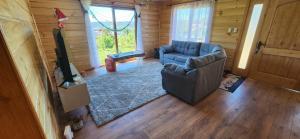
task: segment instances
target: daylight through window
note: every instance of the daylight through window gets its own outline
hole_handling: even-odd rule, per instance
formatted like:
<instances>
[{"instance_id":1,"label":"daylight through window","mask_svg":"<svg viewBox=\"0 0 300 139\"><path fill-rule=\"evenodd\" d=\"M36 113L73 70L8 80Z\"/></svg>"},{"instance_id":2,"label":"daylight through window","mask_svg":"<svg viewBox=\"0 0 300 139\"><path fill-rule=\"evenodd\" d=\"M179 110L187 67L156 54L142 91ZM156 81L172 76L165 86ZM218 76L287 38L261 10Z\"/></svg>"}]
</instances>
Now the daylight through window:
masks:
<instances>
[{"instance_id":1,"label":"daylight through window","mask_svg":"<svg viewBox=\"0 0 300 139\"><path fill-rule=\"evenodd\" d=\"M112 54L128 52L136 50L136 20L135 13L134 9L117 8L92 6L91 9L93 15L90 15L90 17L93 29L96 34L96 41L98 49L98 52L100 56L101 62L102 64L106 63L104 61L107 55Z\"/></svg>"}]
</instances>

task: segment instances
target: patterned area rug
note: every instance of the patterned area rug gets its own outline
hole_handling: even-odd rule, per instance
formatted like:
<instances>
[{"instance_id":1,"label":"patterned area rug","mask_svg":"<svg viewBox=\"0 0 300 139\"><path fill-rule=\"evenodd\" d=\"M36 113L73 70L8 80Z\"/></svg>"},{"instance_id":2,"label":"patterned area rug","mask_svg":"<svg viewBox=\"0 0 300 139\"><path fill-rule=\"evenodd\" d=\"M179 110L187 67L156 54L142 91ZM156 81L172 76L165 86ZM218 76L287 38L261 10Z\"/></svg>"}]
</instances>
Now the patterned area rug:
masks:
<instances>
[{"instance_id":1,"label":"patterned area rug","mask_svg":"<svg viewBox=\"0 0 300 139\"><path fill-rule=\"evenodd\" d=\"M157 98L166 94L166 92L162 89L161 80L161 69L164 67L157 61L151 61L134 68L127 70L99 76L88 80L87 83L91 99L91 102L89 106L91 114L97 126L99 126L117 118L151 101Z\"/></svg>"}]
</instances>

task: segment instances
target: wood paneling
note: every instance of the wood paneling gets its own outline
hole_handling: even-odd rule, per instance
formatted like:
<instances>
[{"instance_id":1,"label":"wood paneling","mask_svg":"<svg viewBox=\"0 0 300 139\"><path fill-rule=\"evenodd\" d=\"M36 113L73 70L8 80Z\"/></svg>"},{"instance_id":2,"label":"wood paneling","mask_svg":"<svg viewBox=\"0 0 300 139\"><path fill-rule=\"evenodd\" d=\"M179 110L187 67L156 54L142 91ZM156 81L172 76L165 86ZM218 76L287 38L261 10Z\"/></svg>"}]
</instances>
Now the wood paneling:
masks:
<instances>
[{"instance_id":1,"label":"wood paneling","mask_svg":"<svg viewBox=\"0 0 300 139\"><path fill-rule=\"evenodd\" d=\"M0 34L0 66L1 64L0 73L0 114L1 112L0 120L2 127L0 134L0 137L4 139L5 138L16 139L25 138L33 138L40 139L44 137L41 127L38 120L35 115L35 112L31 104L27 93L23 86L19 76L14 65L10 54L4 41L2 34ZM16 134L16 130L18 133Z\"/></svg>"},{"instance_id":2,"label":"wood paneling","mask_svg":"<svg viewBox=\"0 0 300 139\"><path fill-rule=\"evenodd\" d=\"M168 44L170 40L169 40L170 35L170 31L171 15L171 6L169 6L166 4L165 4L161 6L159 17L160 22L159 25L159 45L161 45Z\"/></svg>"},{"instance_id":3,"label":"wood paneling","mask_svg":"<svg viewBox=\"0 0 300 139\"><path fill-rule=\"evenodd\" d=\"M230 70L232 69L233 64L235 56L235 53L240 42L242 30L243 30L243 25L249 3L249 0L218 0L215 5L215 9L212 27L211 39L211 43L221 44L225 49L227 53L228 57L225 67L225 69ZM160 17L159 40L159 45L161 45L169 43L170 22L171 14L171 5L178 4L184 2L188 2L192 0L172 0L171 4L167 3L161 7L160 13ZM228 27L237 27L239 31L236 33L231 34L227 34Z\"/></svg>"},{"instance_id":4,"label":"wood paneling","mask_svg":"<svg viewBox=\"0 0 300 139\"><path fill-rule=\"evenodd\" d=\"M42 129L44 136L49 139L55 139L59 138L59 133L57 124L54 112L49 100L48 96L48 92L47 85L45 81L47 78L47 73L42 60L43 56L40 52L38 48L38 44L39 39L36 35L32 18L28 5L28 1L26 0L10 1L12 0L0 0L0 23L4 38L13 61L14 66L15 65L23 86L25 87L26 95L29 97L30 103L34 109L33 115L36 116ZM25 121L26 116L21 113L19 113L17 120L22 120L19 122L27 122ZM10 89L12 83L8 82L2 82L1 85L7 85L2 89ZM15 136L24 130L17 130L17 129L13 131ZM34 129L34 122L30 123L27 124ZM13 110L18 108L10 107L12 108L6 107L5 109L9 109ZM18 102L11 101L10 103L18 104ZM20 99L20 106L22 104L21 99L25 98L17 98ZM14 93L19 94L23 92L16 92ZM0 80L3 81L2 75ZM28 107L26 112L29 112ZM24 131L28 131L25 128ZM3 114L1 111L1 115Z\"/></svg>"},{"instance_id":5,"label":"wood paneling","mask_svg":"<svg viewBox=\"0 0 300 139\"><path fill-rule=\"evenodd\" d=\"M69 18L66 22L64 30L65 30L66 38L70 45L72 53L73 58L73 62L79 70L85 70L90 68L89 61L89 53L87 40L86 36L84 19L82 9L80 8L80 4L78 0L30 0L30 6L36 21L43 45L43 49L47 56L48 62L48 66L51 72L53 69L56 58L54 50L55 44L52 33L52 29L57 26L57 19L53 16L54 8L60 8ZM143 35L144 49L147 57L152 57L153 53L153 48L158 47L158 34L159 18L158 20L159 9L157 4L153 4L142 7L142 22L143 26L142 31ZM134 7L135 3L134 0L93 0L92 3L94 5L103 5L121 7Z\"/></svg>"},{"instance_id":6,"label":"wood paneling","mask_svg":"<svg viewBox=\"0 0 300 139\"><path fill-rule=\"evenodd\" d=\"M153 57L154 48L158 48L159 46L159 6L156 4L150 4L152 5L147 5L142 7L141 12L142 27L143 45L146 55L146 57Z\"/></svg>"},{"instance_id":7,"label":"wood paneling","mask_svg":"<svg viewBox=\"0 0 300 139\"><path fill-rule=\"evenodd\" d=\"M300 21L300 1L290 1L280 0L281 4L278 4L277 9L272 22L271 23L270 33L268 34L266 42L268 46L266 47L271 48L275 48L285 50L295 50L295 52L300 52L300 40L299 42L300 34L300 29L299 25ZM278 3L280 2L275 1Z\"/></svg>"},{"instance_id":8,"label":"wood paneling","mask_svg":"<svg viewBox=\"0 0 300 139\"><path fill-rule=\"evenodd\" d=\"M94 5L105 5L109 6L122 7L134 7L135 3L135 0L91 0Z\"/></svg>"},{"instance_id":9,"label":"wood paneling","mask_svg":"<svg viewBox=\"0 0 300 139\"><path fill-rule=\"evenodd\" d=\"M219 89L194 106L189 105L170 95L167 95L157 99L150 103L98 128L90 116L86 116L86 124L84 128L75 133L75 139L115 139L119 138L126 139L171 139L175 138L184 139L208 139L212 138L219 139L261 139L270 138L295 139L300 137L300 130L299 126L300 122L299 111L300 113L300 94L291 92L263 82L259 82L248 78L234 93L229 93L223 90ZM79 113L87 113L83 109ZM98 76L94 74L90 78Z\"/></svg>"},{"instance_id":10,"label":"wood paneling","mask_svg":"<svg viewBox=\"0 0 300 139\"><path fill-rule=\"evenodd\" d=\"M80 70L85 70L91 68L89 60L89 53L86 32L85 27L84 14L81 8L79 0L30 0L30 4L31 10L34 16L36 23L42 42L43 50L46 54L48 62L48 67L51 73L55 66L56 57L54 49L56 47L52 32L53 28L57 28L57 20L54 14L54 8L60 8L64 14L69 18L65 23L65 29L64 27L65 37L71 49L72 60L71 60L76 67Z\"/></svg>"},{"instance_id":11,"label":"wood paneling","mask_svg":"<svg viewBox=\"0 0 300 139\"><path fill-rule=\"evenodd\" d=\"M300 58L300 51L292 50L283 49L271 48L266 48L262 50L264 51L263 52L264 54L275 55L287 57Z\"/></svg>"},{"instance_id":12,"label":"wood paneling","mask_svg":"<svg viewBox=\"0 0 300 139\"><path fill-rule=\"evenodd\" d=\"M53 15L53 8L56 7L63 9L61 10L70 18L66 22L65 29L67 40L72 40L74 41L69 41L72 48L73 55L77 55L74 58L74 64L81 70L89 68L89 54L87 44L83 14L78 1L76 0L65 0L61 1L55 0L51 1L47 0L30 0L31 6L40 34L43 45L43 49L47 53L47 57L49 62L49 68L53 69L55 59L55 55L54 51L55 45L52 34L52 28L56 26L56 19ZM226 69L231 69L235 55L235 51L240 39L240 31L236 34L228 35L227 32L228 27L237 27L241 31L246 9L249 0L220 0L216 2L212 31L211 42L220 44L225 47L228 55L229 56L226 65ZM151 57L153 53L153 49L169 42L170 21L171 9L167 2L161 2L160 4L154 3L142 6L142 28L144 48L147 57ZM132 0L94 0L91 2L95 5L104 5L120 7L134 7L135 2ZM173 1L174 5L180 1Z\"/></svg>"}]
</instances>

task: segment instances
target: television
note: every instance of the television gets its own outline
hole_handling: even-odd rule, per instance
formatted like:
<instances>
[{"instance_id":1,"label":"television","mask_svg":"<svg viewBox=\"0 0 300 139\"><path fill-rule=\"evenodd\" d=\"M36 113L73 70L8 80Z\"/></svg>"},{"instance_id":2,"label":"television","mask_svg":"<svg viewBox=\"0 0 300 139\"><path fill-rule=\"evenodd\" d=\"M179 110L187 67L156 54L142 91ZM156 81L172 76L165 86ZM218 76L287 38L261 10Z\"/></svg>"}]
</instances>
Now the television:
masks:
<instances>
[{"instance_id":1,"label":"television","mask_svg":"<svg viewBox=\"0 0 300 139\"><path fill-rule=\"evenodd\" d=\"M60 84L60 86L64 84L66 82L74 82L73 77L70 66L67 51L65 46L65 42L62 34L61 29L53 29L53 33L56 44L55 52L56 54L57 59L56 63L57 67L59 67L63 75L63 77L64 81Z\"/></svg>"}]
</instances>

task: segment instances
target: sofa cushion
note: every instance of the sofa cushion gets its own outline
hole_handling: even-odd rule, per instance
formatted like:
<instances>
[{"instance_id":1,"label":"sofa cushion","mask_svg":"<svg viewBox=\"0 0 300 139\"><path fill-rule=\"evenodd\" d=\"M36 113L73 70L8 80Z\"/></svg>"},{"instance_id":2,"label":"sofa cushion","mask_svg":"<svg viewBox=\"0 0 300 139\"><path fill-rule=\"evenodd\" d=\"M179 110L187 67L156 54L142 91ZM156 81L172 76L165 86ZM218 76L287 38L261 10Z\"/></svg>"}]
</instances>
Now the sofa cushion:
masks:
<instances>
[{"instance_id":1,"label":"sofa cushion","mask_svg":"<svg viewBox=\"0 0 300 139\"><path fill-rule=\"evenodd\" d=\"M175 60L175 58L177 54L178 53L167 53L169 54L164 54L164 58L170 59L171 60Z\"/></svg>"},{"instance_id":2,"label":"sofa cushion","mask_svg":"<svg viewBox=\"0 0 300 139\"><path fill-rule=\"evenodd\" d=\"M186 74L185 73L184 67L180 66L181 65L171 64L165 64L164 67L165 70L171 71L178 74L182 75Z\"/></svg>"},{"instance_id":3,"label":"sofa cushion","mask_svg":"<svg viewBox=\"0 0 300 139\"><path fill-rule=\"evenodd\" d=\"M185 63L186 61L190 56L185 55L178 53L167 53L169 54L165 54L164 57L168 59L180 62Z\"/></svg>"},{"instance_id":4,"label":"sofa cushion","mask_svg":"<svg viewBox=\"0 0 300 139\"><path fill-rule=\"evenodd\" d=\"M219 45L207 43L202 43L201 46L200 50L199 53L200 51L199 55L202 56L212 53L218 51L222 50L223 48L222 49Z\"/></svg>"},{"instance_id":5,"label":"sofa cushion","mask_svg":"<svg viewBox=\"0 0 300 139\"><path fill-rule=\"evenodd\" d=\"M188 58L186 62L184 67L186 71L187 70L190 70L195 68L199 68L211 63L215 61L216 60L216 56L213 54L208 54L208 55L197 57L192 57Z\"/></svg>"},{"instance_id":6,"label":"sofa cushion","mask_svg":"<svg viewBox=\"0 0 300 139\"><path fill-rule=\"evenodd\" d=\"M201 46L201 44L197 42L192 42L178 41L174 41L173 39L172 44L172 45L174 49L174 51L185 55L193 56L197 56L199 55L199 51Z\"/></svg>"},{"instance_id":7,"label":"sofa cushion","mask_svg":"<svg viewBox=\"0 0 300 139\"><path fill-rule=\"evenodd\" d=\"M226 54L225 50L224 49L220 51L213 52L212 55L214 55L216 60L222 59L227 57Z\"/></svg>"},{"instance_id":8,"label":"sofa cushion","mask_svg":"<svg viewBox=\"0 0 300 139\"><path fill-rule=\"evenodd\" d=\"M164 64L170 64L171 63L180 65L184 66L185 64L185 62L181 62L169 59L165 58L164 59Z\"/></svg>"},{"instance_id":9,"label":"sofa cushion","mask_svg":"<svg viewBox=\"0 0 300 139\"><path fill-rule=\"evenodd\" d=\"M224 49L217 45L212 47L214 48L211 50L211 53L218 52L218 51L222 51Z\"/></svg>"},{"instance_id":10,"label":"sofa cushion","mask_svg":"<svg viewBox=\"0 0 300 139\"><path fill-rule=\"evenodd\" d=\"M193 61L194 60L190 57L191 58L188 58L184 66L184 69L187 70L191 70L195 68Z\"/></svg>"},{"instance_id":11,"label":"sofa cushion","mask_svg":"<svg viewBox=\"0 0 300 139\"><path fill-rule=\"evenodd\" d=\"M190 56L184 55L177 55L174 60L185 63L186 61Z\"/></svg>"},{"instance_id":12,"label":"sofa cushion","mask_svg":"<svg viewBox=\"0 0 300 139\"><path fill-rule=\"evenodd\" d=\"M162 53L169 53L173 52L173 47L170 45L163 45L159 48Z\"/></svg>"}]
</instances>

